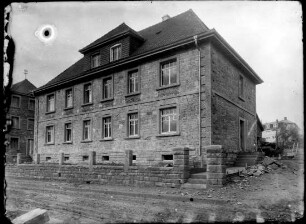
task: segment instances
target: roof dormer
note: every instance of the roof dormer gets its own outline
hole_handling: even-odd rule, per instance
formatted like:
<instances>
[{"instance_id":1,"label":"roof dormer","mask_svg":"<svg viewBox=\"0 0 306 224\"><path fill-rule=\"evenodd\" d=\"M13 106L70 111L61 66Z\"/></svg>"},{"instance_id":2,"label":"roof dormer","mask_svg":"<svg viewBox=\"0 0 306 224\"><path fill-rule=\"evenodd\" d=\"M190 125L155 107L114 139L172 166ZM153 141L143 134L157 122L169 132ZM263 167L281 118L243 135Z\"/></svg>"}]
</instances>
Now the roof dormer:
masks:
<instances>
[{"instance_id":1,"label":"roof dormer","mask_svg":"<svg viewBox=\"0 0 306 224\"><path fill-rule=\"evenodd\" d=\"M90 57L91 63L91 68L93 68L113 62L117 61L123 58L129 57L144 41L144 40L139 34L124 23L123 23L103 36L80 50L79 51L86 56Z\"/></svg>"}]
</instances>

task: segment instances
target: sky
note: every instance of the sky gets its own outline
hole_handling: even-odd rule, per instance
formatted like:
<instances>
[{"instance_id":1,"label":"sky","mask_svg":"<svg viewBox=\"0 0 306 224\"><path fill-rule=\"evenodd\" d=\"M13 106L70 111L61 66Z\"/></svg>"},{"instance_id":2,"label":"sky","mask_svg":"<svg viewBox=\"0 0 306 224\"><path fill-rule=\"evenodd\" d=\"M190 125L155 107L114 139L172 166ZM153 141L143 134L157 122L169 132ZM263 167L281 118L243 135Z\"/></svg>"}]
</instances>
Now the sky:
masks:
<instances>
[{"instance_id":1,"label":"sky","mask_svg":"<svg viewBox=\"0 0 306 224\"><path fill-rule=\"evenodd\" d=\"M173 17L191 8L210 29L214 28L226 40L265 82L256 86L256 101L257 113L263 123L279 120L287 119L296 123L303 130L303 54L302 31L302 9L300 3L296 1L291 2L287 1L280 2L238 1L231 2L221 1L203 1L199 2L185 1L121 2L108 2L79 2L23 3L13 3L9 31L16 44L15 60L13 76L13 83L21 81L25 78L24 70L28 71L26 78L38 87L44 85L82 57L79 50L124 22L134 30L138 31L160 22L162 17L167 14ZM39 32L48 26L52 35L46 39L42 38Z\"/></svg>"}]
</instances>

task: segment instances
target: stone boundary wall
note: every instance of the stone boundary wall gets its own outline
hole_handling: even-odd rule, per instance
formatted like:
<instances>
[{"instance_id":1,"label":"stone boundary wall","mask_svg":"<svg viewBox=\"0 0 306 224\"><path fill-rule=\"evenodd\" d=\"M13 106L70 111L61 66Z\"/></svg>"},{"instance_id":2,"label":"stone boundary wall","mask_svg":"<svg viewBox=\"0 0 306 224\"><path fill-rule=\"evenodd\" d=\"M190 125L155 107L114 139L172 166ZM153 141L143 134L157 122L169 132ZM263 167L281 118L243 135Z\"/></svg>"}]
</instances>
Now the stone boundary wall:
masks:
<instances>
[{"instance_id":1,"label":"stone boundary wall","mask_svg":"<svg viewBox=\"0 0 306 224\"><path fill-rule=\"evenodd\" d=\"M95 152L92 152L89 158L89 163L86 165L68 165L64 164L63 153L59 155L59 163L55 164L49 163L38 163L41 161L38 154L35 159L36 164L23 164L19 162L20 157L17 160L17 165L6 165L6 176L44 180L51 180L71 182L81 183L85 183L89 181L92 183L103 184L107 183L112 184L151 187L155 186L170 187L179 187L181 184L186 182L189 177L189 168L188 164L189 152L189 148L175 148L173 150L174 156L173 167L159 167L137 166L132 165L132 150L127 150L125 164L112 166L108 165L95 165Z\"/></svg>"},{"instance_id":2,"label":"stone boundary wall","mask_svg":"<svg viewBox=\"0 0 306 224\"><path fill-rule=\"evenodd\" d=\"M81 182L86 183L87 181L91 181L91 183L104 184L106 183L123 185L144 186L151 186L179 187L183 176L181 170L170 167L150 167L130 166L127 172L124 171L124 166L113 166L99 165L93 166L90 170L90 167L85 165L69 165L47 164L22 164L18 165L6 165L6 176L25 178L31 178L41 180L50 180L72 182L80 183Z\"/></svg>"}]
</instances>

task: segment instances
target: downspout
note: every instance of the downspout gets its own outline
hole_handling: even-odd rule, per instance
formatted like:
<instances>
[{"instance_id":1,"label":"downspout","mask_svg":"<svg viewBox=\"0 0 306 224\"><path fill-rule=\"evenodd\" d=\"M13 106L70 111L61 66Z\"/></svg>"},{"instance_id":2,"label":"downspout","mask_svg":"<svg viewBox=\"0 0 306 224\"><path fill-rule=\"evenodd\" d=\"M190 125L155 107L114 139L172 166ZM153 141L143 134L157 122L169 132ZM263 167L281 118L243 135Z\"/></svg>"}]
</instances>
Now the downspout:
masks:
<instances>
[{"instance_id":1,"label":"downspout","mask_svg":"<svg viewBox=\"0 0 306 224\"><path fill-rule=\"evenodd\" d=\"M198 91L199 97L198 96L199 109L199 113L198 117L199 123L199 143L198 141L199 149L199 156L201 156L201 167L203 167L203 162L201 150L201 70L200 72L201 64L201 54L200 47L198 45L198 36L196 35L195 34L194 39L195 45L199 53L198 56L198 69L199 87Z\"/></svg>"},{"instance_id":2,"label":"downspout","mask_svg":"<svg viewBox=\"0 0 306 224\"><path fill-rule=\"evenodd\" d=\"M38 124L39 120L38 122L39 114L39 97L37 97L37 102L34 102L38 105L36 106L35 104L35 110L36 108L35 112L36 122L36 137L35 141L36 140L35 150L35 152L36 150L35 155L38 154L38 130L39 126Z\"/></svg>"}]
</instances>

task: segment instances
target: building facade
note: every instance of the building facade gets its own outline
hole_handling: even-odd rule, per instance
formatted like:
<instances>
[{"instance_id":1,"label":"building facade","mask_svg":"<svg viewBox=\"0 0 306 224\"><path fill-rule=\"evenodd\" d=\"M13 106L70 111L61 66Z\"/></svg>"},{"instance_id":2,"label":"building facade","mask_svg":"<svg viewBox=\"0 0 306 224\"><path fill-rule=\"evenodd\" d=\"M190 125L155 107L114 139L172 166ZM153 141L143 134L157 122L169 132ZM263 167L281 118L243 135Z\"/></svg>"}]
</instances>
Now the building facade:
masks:
<instances>
[{"instance_id":1,"label":"building facade","mask_svg":"<svg viewBox=\"0 0 306 224\"><path fill-rule=\"evenodd\" d=\"M60 152L65 153L65 160L76 163L88 160L88 151L96 151L98 163L123 162L125 149L133 150L135 164L158 165L172 160L172 148L185 146L190 148L194 166L204 166L206 153L202 147L213 144L223 145L229 152L255 151L257 134L256 126L256 85L263 81L214 29L210 29L196 16L192 10L188 11L172 18L164 17L162 22L137 32L124 23L79 51L85 56L45 85L36 90L35 152L40 154L40 161L56 161Z\"/></svg>"},{"instance_id":2,"label":"building facade","mask_svg":"<svg viewBox=\"0 0 306 224\"><path fill-rule=\"evenodd\" d=\"M9 132L6 136L6 138L9 143L6 154L7 161L10 162L16 161L17 153L20 153L25 156L31 158L33 154L34 144L34 124L35 104L35 100L33 92L36 88L31 82L26 79L11 86L11 102L9 111L7 115L11 122L11 127Z\"/></svg>"}]
</instances>

